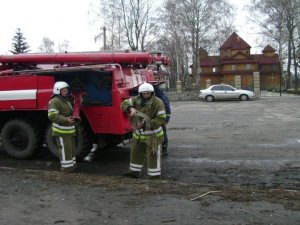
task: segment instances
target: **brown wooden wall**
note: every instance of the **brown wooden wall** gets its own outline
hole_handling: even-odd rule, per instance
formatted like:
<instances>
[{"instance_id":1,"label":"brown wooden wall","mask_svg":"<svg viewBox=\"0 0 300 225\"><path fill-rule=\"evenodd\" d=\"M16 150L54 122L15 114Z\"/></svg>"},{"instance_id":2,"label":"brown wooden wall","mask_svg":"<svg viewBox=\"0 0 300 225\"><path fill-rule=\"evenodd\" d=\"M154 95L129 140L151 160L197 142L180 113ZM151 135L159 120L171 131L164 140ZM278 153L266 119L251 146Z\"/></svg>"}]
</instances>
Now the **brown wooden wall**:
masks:
<instances>
[{"instance_id":1,"label":"brown wooden wall","mask_svg":"<svg viewBox=\"0 0 300 225\"><path fill-rule=\"evenodd\" d=\"M280 77L278 75L270 74L262 74L260 77L261 89L264 90L274 90L279 89L280 85Z\"/></svg>"},{"instance_id":2,"label":"brown wooden wall","mask_svg":"<svg viewBox=\"0 0 300 225\"><path fill-rule=\"evenodd\" d=\"M246 75L242 75L241 78L241 88L244 89L253 91L253 77L252 73L250 76L250 74L248 75L244 74Z\"/></svg>"},{"instance_id":3,"label":"brown wooden wall","mask_svg":"<svg viewBox=\"0 0 300 225\"><path fill-rule=\"evenodd\" d=\"M224 75L223 82L223 83L230 84L228 85L234 86L236 85L234 85L235 83L234 75L226 75L225 77Z\"/></svg>"},{"instance_id":4,"label":"brown wooden wall","mask_svg":"<svg viewBox=\"0 0 300 225\"><path fill-rule=\"evenodd\" d=\"M222 82L222 80L220 76L218 75L203 75L205 76L201 76L200 81L200 89L205 89L206 87L206 80L210 79L211 81L211 85L216 84L218 84Z\"/></svg>"}]
</instances>

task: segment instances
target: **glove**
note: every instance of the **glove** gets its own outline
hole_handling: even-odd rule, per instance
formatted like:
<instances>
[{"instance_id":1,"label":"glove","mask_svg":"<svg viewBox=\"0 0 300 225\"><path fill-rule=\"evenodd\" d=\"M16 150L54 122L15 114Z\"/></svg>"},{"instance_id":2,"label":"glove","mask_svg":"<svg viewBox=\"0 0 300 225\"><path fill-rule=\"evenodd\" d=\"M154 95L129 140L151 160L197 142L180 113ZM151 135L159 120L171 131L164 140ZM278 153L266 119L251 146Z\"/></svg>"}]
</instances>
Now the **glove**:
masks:
<instances>
[{"instance_id":1,"label":"glove","mask_svg":"<svg viewBox=\"0 0 300 225\"><path fill-rule=\"evenodd\" d=\"M130 117L132 117L136 115L137 111L135 108L130 108Z\"/></svg>"},{"instance_id":2,"label":"glove","mask_svg":"<svg viewBox=\"0 0 300 225\"><path fill-rule=\"evenodd\" d=\"M140 129L144 127L145 121L137 121L137 129Z\"/></svg>"}]
</instances>

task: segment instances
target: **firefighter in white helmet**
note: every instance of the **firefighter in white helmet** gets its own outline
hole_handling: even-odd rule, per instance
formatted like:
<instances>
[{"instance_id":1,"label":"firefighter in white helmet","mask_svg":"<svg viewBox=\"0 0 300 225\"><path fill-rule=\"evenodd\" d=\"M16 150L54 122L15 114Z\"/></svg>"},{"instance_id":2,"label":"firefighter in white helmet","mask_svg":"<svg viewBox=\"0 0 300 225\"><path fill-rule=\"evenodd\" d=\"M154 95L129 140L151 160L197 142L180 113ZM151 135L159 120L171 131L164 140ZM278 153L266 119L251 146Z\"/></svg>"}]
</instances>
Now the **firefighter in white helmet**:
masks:
<instances>
[{"instance_id":1,"label":"firefighter in white helmet","mask_svg":"<svg viewBox=\"0 0 300 225\"><path fill-rule=\"evenodd\" d=\"M48 117L52 124L52 134L55 138L57 145L59 149L59 154L61 166L61 171L67 172L71 172L75 169L76 165L76 156L75 137L76 133L75 126L75 122L72 116L73 112L73 108L71 104L67 99L69 85L65 82L59 81L54 84L53 93L49 102L48 109Z\"/></svg>"},{"instance_id":2,"label":"firefighter in white helmet","mask_svg":"<svg viewBox=\"0 0 300 225\"><path fill-rule=\"evenodd\" d=\"M140 177L145 158L147 161L147 175L151 178L160 178L161 174L161 147L163 139L163 133L162 126L166 118L166 115L164 105L162 101L154 95L154 89L152 85L148 83L142 83L138 89L138 96L132 97L123 101L121 104L123 111L128 112L133 122L133 128L132 143L130 157L130 162L129 171L122 174L125 176L136 178Z\"/></svg>"}]
</instances>

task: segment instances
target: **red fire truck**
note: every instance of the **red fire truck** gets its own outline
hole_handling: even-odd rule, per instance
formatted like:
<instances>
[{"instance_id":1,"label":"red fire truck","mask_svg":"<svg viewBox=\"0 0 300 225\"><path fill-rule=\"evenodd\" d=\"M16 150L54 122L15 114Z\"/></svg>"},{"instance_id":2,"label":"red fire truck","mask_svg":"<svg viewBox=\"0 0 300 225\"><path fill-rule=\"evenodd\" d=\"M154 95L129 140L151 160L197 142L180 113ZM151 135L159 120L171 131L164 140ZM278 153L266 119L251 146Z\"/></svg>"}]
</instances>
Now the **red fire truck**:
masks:
<instances>
[{"instance_id":1,"label":"red fire truck","mask_svg":"<svg viewBox=\"0 0 300 225\"><path fill-rule=\"evenodd\" d=\"M134 52L88 52L84 53L35 54L0 55L0 129L2 146L10 156L21 159L29 159L46 143L51 152L58 156L57 148L51 134L50 123L47 116L48 104L50 98L53 93L53 86L56 81L64 81L68 83L74 100L74 113L82 119L77 128L77 155L80 159L88 154L93 142L101 146L107 145L114 146L131 137L131 126L127 116L121 111L120 106L121 101L129 97L138 86L145 81L153 82L158 84L165 81L165 73L161 72L163 67L167 66L169 60L162 53ZM79 104L79 97L84 101Z\"/></svg>"}]
</instances>

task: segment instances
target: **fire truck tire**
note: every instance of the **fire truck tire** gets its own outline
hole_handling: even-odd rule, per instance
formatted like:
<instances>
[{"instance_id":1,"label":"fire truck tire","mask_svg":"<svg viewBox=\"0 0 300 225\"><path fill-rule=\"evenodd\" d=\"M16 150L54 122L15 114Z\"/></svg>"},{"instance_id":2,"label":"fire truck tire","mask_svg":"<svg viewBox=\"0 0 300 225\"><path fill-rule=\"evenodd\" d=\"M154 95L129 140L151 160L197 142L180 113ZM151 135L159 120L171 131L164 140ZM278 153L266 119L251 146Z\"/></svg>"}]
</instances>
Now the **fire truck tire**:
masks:
<instances>
[{"instance_id":1,"label":"fire truck tire","mask_svg":"<svg viewBox=\"0 0 300 225\"><path fill-rule=\"evenodd\" d=\"M92 142L90 138L91 137L83 125L77 125L76 130L76 156L77 160L82 160L84 157L88 155L92 147ZM58 148L55 141L54 137L52 135L52 126L49 126L46 132L46 140L48 148L53 154L55 156L59 159L59 155Z\"/></svg>"},{"instance_id":2,"label":"fire truck tire","mask_svg":"<svg viewBox=\"0 0 300 225\"><path fill-rule=\"evenodd\" d=\"M1 136L2 144L7 154L15 158L20 159L28 159L32 157L36 153L40 146L40 140L39 133L30 122L25 121L21 119L14 119L7 122L3 127L1 132Z\"/></svg>"},{"instance_id":3,"label":"fire truck tire","mask_svg":"<svg viewBox=\"0 0 300 225\"><path fill-rule=\"evenodd\" d=\"M107 143L107 147L114 147L120 144L121 142L122 144L122 138L120 136L114 135L116 136L112 135L108 137L107 137L106 141Z\"/></svg>"}]
</instances>

